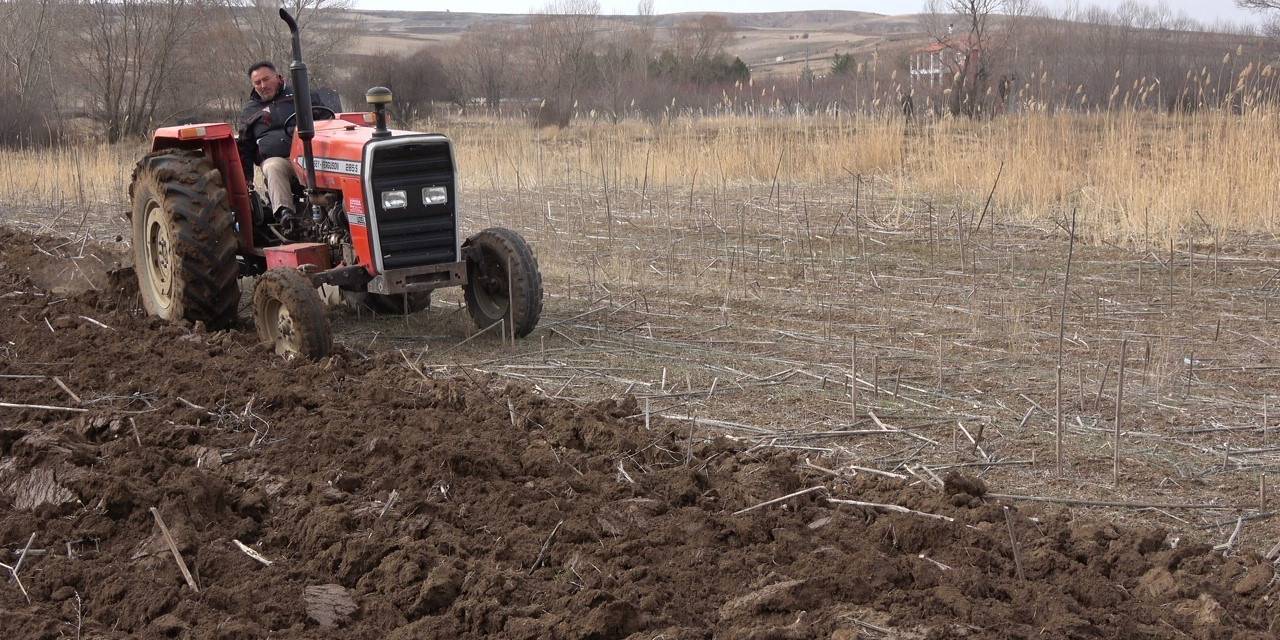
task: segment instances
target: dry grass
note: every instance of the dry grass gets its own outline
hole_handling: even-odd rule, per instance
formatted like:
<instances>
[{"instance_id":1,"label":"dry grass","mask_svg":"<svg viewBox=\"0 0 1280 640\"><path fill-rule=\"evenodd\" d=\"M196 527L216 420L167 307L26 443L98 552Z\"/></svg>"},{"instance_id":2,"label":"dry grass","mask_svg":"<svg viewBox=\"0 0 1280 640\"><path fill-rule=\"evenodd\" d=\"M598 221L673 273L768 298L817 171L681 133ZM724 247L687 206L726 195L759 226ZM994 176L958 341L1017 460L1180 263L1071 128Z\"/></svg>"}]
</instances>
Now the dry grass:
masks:
<instances>
[{"instance_id":1,"label":"dry grass","mask_svg":"<svg viewBox=\"0 0 1280 640\"><path fill-rule=\"evenodd\" d=\"M1276 341L1273 330L1280 249L1267 205L1278 155L1265 144L1273 116L1025 115L981 123L947 121L908 133L894 120L701 120L656 126L584 124L560 133L532 131L518 123L473 121L438 124L456 138L464 177L463 226L469 233L491 224L515 228L532 242L546 280L546 314L534 335L510 348L485 335L455 349L472 332L455 290L442 291L431 313L377 321L334 311L339 340L356 354L394 347L427 374L475 376L481 370L578 403L631 393L658 414L694 416L710 431L727 431L764 449L788 448L828 469L849 463L921 477L962 463L1006 492L1142 501L1230 503L1232 511L1140 512L1194 538L1225 539L1237 514L1249 516L1245 547L1270 546L1280 525L1256 507L1260 476L1280 471L1275 435ZM125 182L138 148L8 154L0 180L10 217L34 229L48 223L38 212L91 211L119 233ZM1068 467L1063 477L1052 471L1054 380L1066 235L1048 221L1078 204L1084 230L1102 241L1076 249L1066 321L1064 399ZM1130 344L1121 448L1121 486L1113 489L1111 433L1119 344ZM870 412L890 426L912 430L938 444L898 435L812 435L816 432L878 429ZM859 408L853 415L847 384L856 337ZM1005 167L987 223L976 224L1002 159ZM983 448L965 445L957 421L975 430ZM1159 244L1160 251L1113 246L1112 239ZM64 214L54 231L75 231L74 216ZM1197 245L1201 230L1214 242Z\"/></svg>"},{"instance_id":2,"label":"dry grass","mask_svg":"<svg viewBox=\"0 0 1280 640\"><path fill-rule=\"evenodd\" d=\"M455 135L473 185L491 188L596 185L680 184L699 191L740 185L772 190L775 178L786 186L820 186L847 182L853 173L886 180L904 198L920 198L967 208L981 207L1002 164L1005 170L992 202L1002 213L1027 222L1062 218L1078 205L1083 228L1090 237L1158 244L1193 227L1275 231L1275 203L1280 195L1280 154L1258 141L1274 139L1279 131L1276 113L1256 112L1241 117L1218 111L1178 117L1131 112L1101 114L1026 114L987 121L952 119L911 128L900 118L846 118L824 117L771 120L726 117L679 121L657 126L638 123L581 126L560 134L533 135L515 124L497 122L440 128Z\"/></svg>"},{"instance_id":3,"label":"dry grass","mask_svg":"<svg viewBox=\"0 0 1280 640\"><path fill-rule=\"evenodd\" d=\"M1178 244L1172 255L1098 244L1075 248L1066 320L1064 393L1065 475L1054 472L1054 376L1067 234L1005 219L977 228L970 208L931 208L925 200L904 199L888 181L867 179L855 189L851 184L786 186L779 197L756 185L690 191L682 184L612 189L607 210L601 187L477 188L468 204L467 229L495 224L519 230L534 244L546 281L547 309L536 333L512 347L485 336L458 347L471 333L457 290L443 290L430 314L374 321L338 311L333 316L340 340L357 353L395 349L420 370L436 375L475 377L478 371L580 404L629 393L656 415L686 416L661 427L730 434L762 450L786 449L829 469L854 464L924 479L958 464L1008 493L1144 502L1231 504L1228 510L1122 511L1108 516L1158 522L1191 539L1225 540L1238 514L1248 517L1246 548L1267 547L1280 532L1280 524L1257 508L1260 476L1280 471L1272 417L1276 376L1272 315L1280 274L1274 266L1280 243L1260 234L1224 234L1231 256ZM1112 487L1112 424L1120 343L1129 340L1119 487ZM859 404L853 414L848 384L855 340ZM880 422L930 439L878 432ZM980 443L972 446L956 425L964 424Z\"/></svg>"},{"instance_id":4,"label":"dry grass","mask_svg":"<svg viewBox=\"0 0 1280 640\"><path fill-rule=\"evenodd\" d=\"M119 206L127 200L126 192L134 164L145 151L145 146L140 143L119 145L100 144L33 150L0 150L0 198L10 206L38 207L44 209L80 209L97 206Z\"/></svg>"},{"instance_id":5,"label":"dry grass","mask_svg":"<svg viewBox=\"0 0 1280 640\"><path fill-rule=\"evenodd\" d=\"M889 185L899 199L932 201L937 207L981 208L1002 164L1003 173L993 199L994 215L1045 225L1077 208L1086 237L1161 246L1188 233L1207 238L1227 230L1276 232L1276 202L1280 202L1280 151L1265 142L1280 135L1279 113L1256 109L1243 116L1215 110L1179 117L1127 111L1098 114L1028 113L986 121L947 119L925 125L908 125L899 117L814 117L779 119L724 117L676 120L656 125L632 120L618 125L585 121L567 130L535 130L518 121L467 119L423 123L423 129L448 132L456 141L466 196L507 190L568 189L652 191L656 187L673 186L702 195L743 187L752 193L847 185L856 173ZM141 144L0 152L0 196L5 202L57 210L122 205L128 175L142 148Z\"/></svg>"}]
</instances>

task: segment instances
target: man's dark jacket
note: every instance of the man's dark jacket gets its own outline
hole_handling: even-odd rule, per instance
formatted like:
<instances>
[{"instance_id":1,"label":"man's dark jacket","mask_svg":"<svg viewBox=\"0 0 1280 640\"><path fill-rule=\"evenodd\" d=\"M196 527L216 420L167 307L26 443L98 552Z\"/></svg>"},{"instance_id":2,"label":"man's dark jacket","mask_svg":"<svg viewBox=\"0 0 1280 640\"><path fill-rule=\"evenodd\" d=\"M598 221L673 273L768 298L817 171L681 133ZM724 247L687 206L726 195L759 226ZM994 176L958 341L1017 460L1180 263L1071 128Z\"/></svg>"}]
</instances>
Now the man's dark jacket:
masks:
<instances>
[{"instance_id":1,"label":"man's dark jacket","mask_svg":"<svg viewBox=\"0 0 1280 640\"><path fill-rule=\"evenodd\" d=\"M247 182L252 185L255 165L271 157L289 157L293 138L284 131L285 122L295 111L292 88L284 84L272 101L264 101L256 90L252 90L239 118L239 139L238 144L241 162ZM316 93L312 92L312 106L327 106Z\"/></svg>"}]
</instances>

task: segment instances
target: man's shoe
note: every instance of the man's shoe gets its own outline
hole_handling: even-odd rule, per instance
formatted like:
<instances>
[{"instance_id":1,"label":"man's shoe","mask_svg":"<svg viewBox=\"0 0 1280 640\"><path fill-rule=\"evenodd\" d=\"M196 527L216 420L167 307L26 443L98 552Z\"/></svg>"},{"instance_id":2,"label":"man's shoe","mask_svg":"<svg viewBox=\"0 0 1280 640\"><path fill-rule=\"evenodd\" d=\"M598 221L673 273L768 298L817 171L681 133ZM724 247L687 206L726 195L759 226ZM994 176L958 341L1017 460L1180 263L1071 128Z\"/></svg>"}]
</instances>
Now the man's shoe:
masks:
<instances>
[{"instance_id":1,"label":"man's shoe","mask_svg":"<svg viewBox=\"0 0 1280 640\"><path fill-rule=\"evenodd\" d=\"M281 234L292 241L300 238L302 229L302 218L296 214L289 207L281 206L276 210L275 215Z\"/></svg>"}]
</instances>

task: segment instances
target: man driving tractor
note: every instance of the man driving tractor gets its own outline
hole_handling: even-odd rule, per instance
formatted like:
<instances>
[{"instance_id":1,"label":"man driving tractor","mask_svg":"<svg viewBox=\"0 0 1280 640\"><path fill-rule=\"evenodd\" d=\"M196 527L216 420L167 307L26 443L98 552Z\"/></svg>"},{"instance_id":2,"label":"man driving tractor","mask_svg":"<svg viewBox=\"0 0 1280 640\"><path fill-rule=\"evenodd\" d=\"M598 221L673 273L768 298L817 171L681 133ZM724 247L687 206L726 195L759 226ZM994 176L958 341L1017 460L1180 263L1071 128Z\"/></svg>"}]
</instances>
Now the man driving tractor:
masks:
<instances>
[{"instance_id":1,"label":"man driving tractor","mask_svg":"<svg viewBox=\"0 0 1280 640\"><path fill-rule=\"evenodd\" d=\"M260 61L250 66L248 72L253 88L239 118L238 148L247 185L253 185L254 165L261 164L266 184L271 211L283 229L289 229L295 217L292 183L293 172L289 159L292 143L292 132L286 131L286 121L296 112L292 88L286 85L283 77L270 61ZM313 106L328 107L313 91L311 97Z\"/></svg>"},{"instance_id":2,"label":"man driving tractor","mask_svg":"<svg viewBox=\"0 0 1280 640\"><path fill-rule=\"evenodd\" d=\"M542 279L532 247L515 230L493 227L463 237L457 205L458 179L451 140L441 134L387 129L385 112L393 97L386 87L372 87L364 95L374 112L337 112L312 97L297 21L282 8L278 13L290 30L292 49L289 86L269 61L253 64L247 73L255 86L238 124L211 122L157 128L129 184L131 237L141 300L148 313L170 321L205 322L209 327L226 328L239 324L241 276L257 276L253 283L253 321L259 337L280 355L318 360L331 354L332 334L317 286L337 286L349 302L378 312L407 313L428 307L434 289L462 286L467 311L479 329L496 328L514 340L535 330L543 305ZM270 196L269 205L249 189L253 164L262 164ZM276 210L295 225L275 224ZM340 105L335 95L324 102Z\"/></svg>"}]
</instances>

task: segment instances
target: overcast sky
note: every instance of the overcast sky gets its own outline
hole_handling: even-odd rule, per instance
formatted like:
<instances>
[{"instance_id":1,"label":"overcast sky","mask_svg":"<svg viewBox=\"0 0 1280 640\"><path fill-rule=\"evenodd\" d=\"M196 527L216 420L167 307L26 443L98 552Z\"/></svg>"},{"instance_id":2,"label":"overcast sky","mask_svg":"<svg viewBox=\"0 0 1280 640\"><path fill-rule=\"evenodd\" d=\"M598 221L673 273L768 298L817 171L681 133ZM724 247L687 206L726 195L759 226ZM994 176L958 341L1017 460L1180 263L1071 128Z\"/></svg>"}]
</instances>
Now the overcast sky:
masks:
<instances>
[{"instance_id":1,"label":"overcast sky","mask_svg":"<svg viewBox=\"0 0 1280 640\"><path fill-rule=\"evenodd\" d=\"M670 13L704 11L755 12L818 9L857 10L888 14L917 13L923 6L923 0L698 0L679 2L672 0L655 0L657 13ZM544 5L546 1L528 0L431 0L407 3L402 0L355 0L358 7L368 9L379 9L439 11L444 10L499 13L527 13ZM1176 11L1180 11L1202 22L1211 23L1220 20L1239 22L1256 20L1256 14L1238 8L1233 0L1163 0L1164 4ZM634 13L636 2L632 0L600 0L604 13ZM1078 3L1084 5L1094 4L1113 7L1123 0L1083 0ZM1061 8L1074 0L1038 0L1054 8Z\"/></svg>"}]
</instances>

